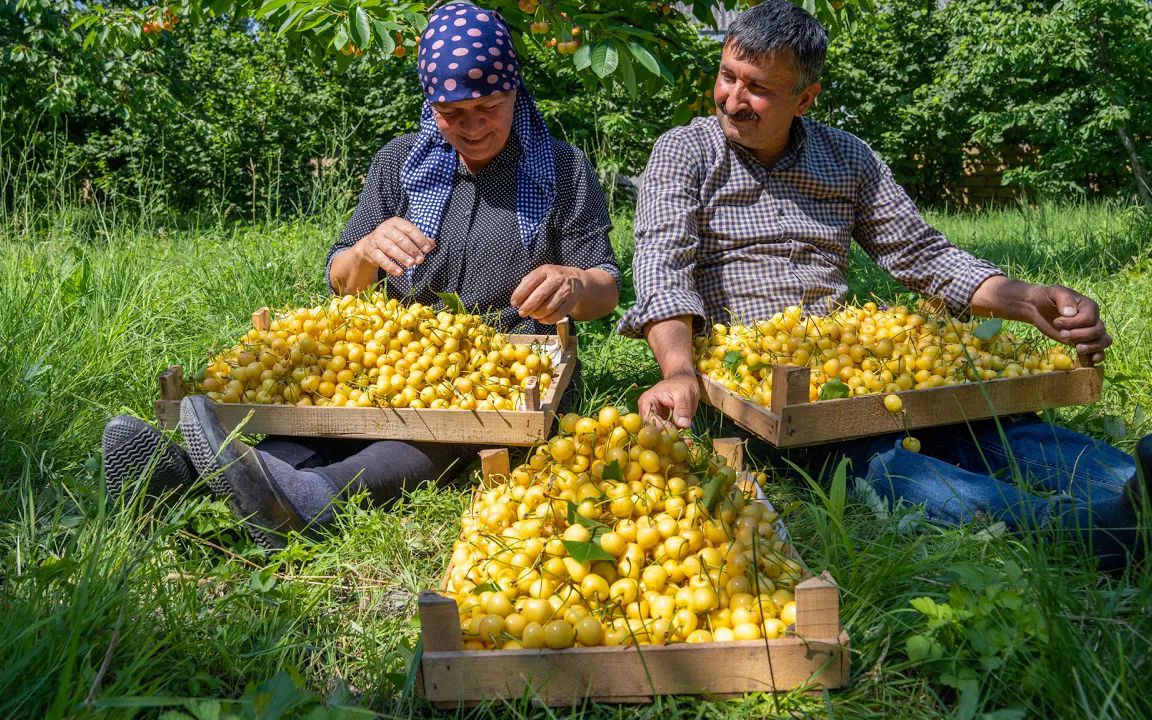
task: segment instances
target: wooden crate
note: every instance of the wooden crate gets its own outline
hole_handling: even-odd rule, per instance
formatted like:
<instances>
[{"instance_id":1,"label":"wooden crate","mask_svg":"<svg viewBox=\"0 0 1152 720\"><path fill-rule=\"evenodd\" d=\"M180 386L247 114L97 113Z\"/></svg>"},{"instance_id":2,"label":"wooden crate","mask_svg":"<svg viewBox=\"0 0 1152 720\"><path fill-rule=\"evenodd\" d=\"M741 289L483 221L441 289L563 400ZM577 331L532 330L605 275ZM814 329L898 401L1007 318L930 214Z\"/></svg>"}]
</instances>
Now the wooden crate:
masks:
<instances>
[{"instance_id":1,"label":"wooden crate","mask_svg":"<svg viewBox=\"0 0 1152 720\"><path fill-rule=\"evenodd\" d=\"M903 402L903 413L891 413L883 406L884 393L813 402L809 400L810 371L807 367L777 366L773 368L773 389L771 407L766 408L741 397L719 383L699 373L703 401L713 406L741 427L780 448L807 446L881 434L944 425L1073 405L1094 403L1100 399L1103 374L1101 368L1085 368L925 389L896 392Z\"/></svg>"},{"instance_id":2,"label":"wooden crate","mask_svg":"<svg viewBox=\"0 0 1152 720\"><path fill-rule=\"evenodd\" d=\"M418 601L423 649L417 675L417 693L441 708L471 707L486 701L526 699L547 706L571 706L587 700L610 703L646 703L660 695L691 695L718 698L736 697L752 692L845 687L849 681L850 640L839 619L839 590L830 573L804 579L795 589L796 621L785 637L767 640L614 647L580 647L561 650L464 650L456 600L432 591L421 592ZM507 451L495 450L482 452L483 478L487 486L492 476L507 475L509 467ZM717 450L739 469L742 458L742 445L740 440L717 440ZM787 539L782 523L778 525L778 534ZM800 560L790 542L791 555Z\"/></svg>"},{"instance_id":3,"label":"wooden crate","mask_svg":"<svg viewBox=\"0 0 1152 720\"><path fill-rule=\"evenodd\" d=\"M506 410L474 411L458 409L440 409L329 407L235 403L215 403L215 412L229 430L243 424L244 433L365 439L383 439L472 444L525 446L535 444L549 434L558 403L571 380L577 354L577 339L570 331L569 320L563 319L557 325L557 335L507 335L508 341L520 344L538 344L551 353L555 364L552 385L541 395L532 378L524 391L524 410ZM159 425L169 429L175 428L179 420L179 404L185 393L182 368L174 365L159 375L161 398L154 403ZM269 322L268 308L253 313L253 327L266 330Z\"/></svg>"}]
</instances>

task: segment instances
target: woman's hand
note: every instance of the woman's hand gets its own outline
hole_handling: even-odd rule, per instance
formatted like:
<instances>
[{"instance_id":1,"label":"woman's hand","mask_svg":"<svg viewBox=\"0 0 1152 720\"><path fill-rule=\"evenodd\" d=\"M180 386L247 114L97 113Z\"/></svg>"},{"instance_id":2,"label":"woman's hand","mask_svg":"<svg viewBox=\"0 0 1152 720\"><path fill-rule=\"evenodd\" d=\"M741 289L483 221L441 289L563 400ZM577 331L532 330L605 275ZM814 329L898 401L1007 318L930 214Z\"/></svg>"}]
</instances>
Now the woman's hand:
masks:
<instances>
[{"instance_id":1,"label":"woman's hand","mask_svg":"<svg viewBox=\"0 0 1152 720\"><path fill-rule=\"evenodd\" d=\"M585 290L585 271L578 268L558 265L541 265L524 277L510 298L511 306L517 309L521 318L533 318L544 324L551 325L573 313Z\"/></svg>"},{"instance_id":2,"label":"woman's hand","mask_svg":"<svg viewBox=\"0 0 1152 720\"><path fill-rule=\"evenodd\" d=\"M407 270L423 262L427 253L431 252L436 246L435 242L422 233L414 224L401 217L392 217L380 224L370 233L357 242L353 249L362 263L369 264L382 269L390 275L400 276Z\"/></svg>"}]
</instances>

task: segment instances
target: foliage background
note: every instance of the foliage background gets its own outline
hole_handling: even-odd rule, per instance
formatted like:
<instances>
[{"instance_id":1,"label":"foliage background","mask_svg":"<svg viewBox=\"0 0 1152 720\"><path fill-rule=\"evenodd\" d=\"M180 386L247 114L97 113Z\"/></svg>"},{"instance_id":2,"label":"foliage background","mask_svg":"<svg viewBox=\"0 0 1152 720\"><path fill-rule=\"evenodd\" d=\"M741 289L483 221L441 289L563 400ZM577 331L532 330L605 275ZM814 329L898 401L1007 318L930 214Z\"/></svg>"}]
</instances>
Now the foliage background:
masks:
<instances>
[{"instance_id":1,"label":"foliage background","mask_svg":"<svg viewBox=\"0 0 1152 720\"><path fill-rule=\"evenodd\" d=\"M1141 163L1152 163L1152 63L1152 4L1141 0L972 0L939 6L935 0L889 0L866 22L860 22L831 45L821 104L822 118L869 141L891 165L897 177L919 199L939 203L960 179L965 149L971 146L1025 148L1030 161L1019 164L1006 179L1040 195L1069 196L1135 194L1132 160L1119 139L1118 128L1123 128L1133 137Z\"/></svg>"},{"instance_id":2,"label":"foliage background","mask_svg":"<svg viewBox=\"0 0 1152 720\"><path fill-rule=\"evenodd\" d=\"M2 0L0 10L0 161L18 170L3 175L39 185L41 194L119 197L187 210L222 210L234 216L274 215L308 206L319 173L338 173L349 180L344 191L351 201L373 152L394 135L415 129L420 101L411 55L399 60L377 47L351 62L337 54L317 52L246 19L224 17L180 25L143 43L99 45L84 51L85 28L71 29L77 10L68 0ZM1152 5L1142 0L970 0L939 7L935 0L891 0L835 36L816 117L858 134L877 149L918 201L942 205L960 183L966 147L1026 147L1025 161L1005 178L1039 196L1135 196L1131 156L1119 141L1117 127L1127 130L1144 165L1152 160ZM641 172L652 142L662 131L711 106L699 77L686 70L669 85L646 86L633 97L620 82L605 82L536 42L529 42L528 82L555 131L592 155L605 180ZM708 67L719 57L717 43L701 37L682 49L667 50L671 67ZM682 100L688 92L702 97L699 105ZM108 7L134 8L135 3L117 0Z\"/></svg>"}]
</instances>

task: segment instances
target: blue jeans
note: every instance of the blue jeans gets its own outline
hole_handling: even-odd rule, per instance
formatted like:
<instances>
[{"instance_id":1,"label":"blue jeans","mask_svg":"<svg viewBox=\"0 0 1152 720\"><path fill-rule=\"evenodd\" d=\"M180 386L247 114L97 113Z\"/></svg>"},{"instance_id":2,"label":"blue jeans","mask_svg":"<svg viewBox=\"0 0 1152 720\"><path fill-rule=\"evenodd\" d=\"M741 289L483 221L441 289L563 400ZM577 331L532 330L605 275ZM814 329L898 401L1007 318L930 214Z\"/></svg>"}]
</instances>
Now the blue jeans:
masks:
<instances>
[{"instance_id":1,"label":"blue jeans","mask_svg":"<svg viewBox=\"0 0 1152 720\"><path fill-rule=\"evenodd\" d=\"M1043 422L1035 415L1024 415L994 420L919 430L912 433L923 442L919 454L902 449L903 433L846 442L838 450L852 460L855 474L861 475L879 496L893 505L899 500L924 507L927 518L937 523L952 526L965 525L980 517L1003 521L1012 530L1049 526L1109 528L1131 528L1135 520L1131 504L1122 491L1135 472L1135 459L1120 450L1076 432Z\"/></svg>"}]
</instances>

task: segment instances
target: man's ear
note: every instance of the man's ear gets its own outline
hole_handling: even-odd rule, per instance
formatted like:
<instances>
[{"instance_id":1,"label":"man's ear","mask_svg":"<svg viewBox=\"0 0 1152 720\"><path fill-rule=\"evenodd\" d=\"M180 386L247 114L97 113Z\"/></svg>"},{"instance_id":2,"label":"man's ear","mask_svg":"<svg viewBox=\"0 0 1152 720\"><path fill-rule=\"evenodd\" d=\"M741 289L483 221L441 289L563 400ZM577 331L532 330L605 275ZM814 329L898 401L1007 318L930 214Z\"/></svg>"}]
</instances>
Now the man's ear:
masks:
<instances>
[{"instance_id":1,"label":"man's ear","mask_svg":"<svg viewBox=\"0 0 1152 720\"><path fill-rule=\"evenodd\" d=\"M804 115L814 102L821 91L821 86L819 82L814 82L801 92L798 104L795 113L796 118Z\"/></svg>"}]
</instances>

